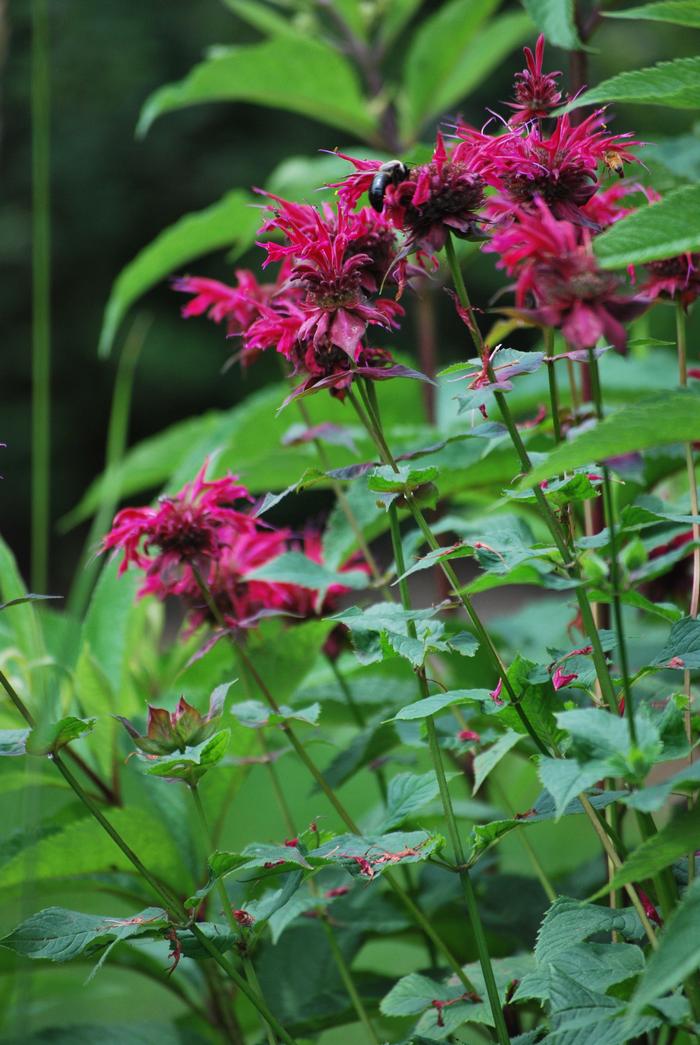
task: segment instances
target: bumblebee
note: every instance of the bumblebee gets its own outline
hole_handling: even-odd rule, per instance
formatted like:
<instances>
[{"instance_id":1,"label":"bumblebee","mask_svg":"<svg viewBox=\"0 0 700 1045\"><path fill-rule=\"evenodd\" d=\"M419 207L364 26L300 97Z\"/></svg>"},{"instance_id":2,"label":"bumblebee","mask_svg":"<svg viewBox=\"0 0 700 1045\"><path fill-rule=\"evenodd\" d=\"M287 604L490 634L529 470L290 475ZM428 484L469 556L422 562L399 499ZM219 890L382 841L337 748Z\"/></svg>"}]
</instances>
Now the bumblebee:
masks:
<instances>
[{"instance_id":1,"label":"bumblebee","mask_svg":"<svg viewBox=\"0 0 700 1045\"><path fill-rule=\"evenodd\" d=\"M603 163L607 169L616 174L622 179L624 176L624 167L622 158L618 152L609 149L608 151L604 152L602 157Z\"/></svg>"},{"instance_id":2,"label":"bumblebee","mask_svg":"<svg viewBox=\"0 0 700 1045\"><path fill-rule=\"evenodd\" d=\"M400 160L391 160L381 165L373 177L368 193L369 201L374 210L380 213L383 209L386 190L390 185L396 186L408 178L409 172L408 167Z\"/></svg>"}]
</instances>

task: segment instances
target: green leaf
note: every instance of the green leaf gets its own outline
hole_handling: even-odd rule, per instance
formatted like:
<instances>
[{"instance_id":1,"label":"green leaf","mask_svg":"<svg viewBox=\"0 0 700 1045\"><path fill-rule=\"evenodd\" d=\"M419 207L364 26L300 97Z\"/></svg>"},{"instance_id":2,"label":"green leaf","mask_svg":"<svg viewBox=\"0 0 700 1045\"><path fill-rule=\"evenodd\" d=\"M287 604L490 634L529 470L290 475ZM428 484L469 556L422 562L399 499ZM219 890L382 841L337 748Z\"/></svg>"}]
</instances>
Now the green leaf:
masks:
<instances>
[{"instance_id":1,"label":"green leaf","mask_svg":"<svg viewBox=\"0 0 700 1045\"><path fill-rule=\"evenodd\" d=\"M700 28L700 8L696 0L657 0L659 1L619 10L607 10L600 13L609 18L660 21L689 27Z\"/></svg>"},{"instance_id":2,"label":"green leaf","mask_svg":"<svg viewBox=\"0 0 700 1045\"><path fill-rule=\"evenodd\" d=\"M547 912L538 933L535 955L538 965L545 966L556 959L573 945L600 933L618 932L627 939L638 939L643 931L637 915L633 908L614 909L596 905L582 900L559 896Z\"/></svg>"},{"instance_id":3,"label":"green leaf","mask_svg":"<svg viewBox=\"0 0 700 1045\"><path fill-rule=\"evenodd\" d=\"M553 965L550 970L549 983L549 997L553 1015L554 1032L547 1036L553 1045L582 1045L592 1041L599 1045L624 1045L658 1026L662 1022L660 1016L646 1017L631 1022L625 1018L624 1004L620 1000L590 989L582 984L579 978L570 976Z\"/></svg>"},{"instance_id":4,"label":"green leaf","mask_svg":"<svg viewBox=\"0 0 700 1045\"><path fill-rule=\"evenodd\" d=\"M538 775L543 785L554 800L557 820L563 815L568 805L581 793L585 791L601 778L601 765L599 760L581 766L575 759L557 759L541 757L538 762Z\"/></svg>"},{"instance_id":5,"label":"green leaf","mask_svg":"<svg viewBox=\"0 0 700 1045\"><path fill-rule=\"evenodd\" d=\"M27 595L26 589L18 569L14 555L4 540L0 536L0 598L4 604L15 603L3 611L3 624L7 623L11 629L17 649L30 661L38 659L43 655L43 641L39 621L34 607L31 602L23 602Z\"/></svg>"},{"instance_id":6,"label":"green leaf","mask_svg":"<svg viewBox=\"0 0 700 1045\"><path fill-rule=\"evenodd\" d=\"M434 94L420 98L424 93L424 87L418 87L419 101L424 114L414 115L410 109L411 99L407 97L402 116L402 125L405 136L409 139L416 137L423 123L458 105L492 73L532 31L532 23L528 15L516 12L510 12L492 19L478 29L461 49L451 65L442 69L442 77ZM437 64L433 55L433 67Z\"/></svg>"},{"instance_id":7,"label":"green leaf","mask_svg":"<svg viewBox=\"0 0 700 1045\"><path fill-rule=\"evenodd\" d=\"M375 468L368 476L368 488L374 492L387 493L402 493L406 490L413 490L424 484L434 481L438 477L439 471L436 467L416 467L400 465L398 473L389 465Z\"/></svg>"},{"instance_id":8,"label":"green leaf","mask_svg":"<svg viewBox=\"0 0 700 1045\"><path fill-rule=\"evenodd\" d=\"M104 565L90 601L82 629L82 650L88 649L91 657L109 683L115 696L121 693L125 679L129 624L141 578L135 569L119 577L119 563L115 557Z\"/></svg>"},{"instance_id":9,"label":"green leaf","mask_svg":"<svg viewBox=\"0 0 700 1045\"><path fill-rule=\"evenodd\" d=\"M700 789L700 762L694 762L685 766L675 774L658 784L654 784L636 791L623 800L627 805L644 812L652 812L662 807L672 792L676 792L683 788L687 788L691 793Z\"/></svg>"},{"instance_id":10,"label":"green leaf","mask_svg":"<svg viewBox=\"0 0 700 1045\"><path fill-rule=\"evenodd\" d=\"M647 397L614 412L593 428L556 448L521 481L521 487L532 487L545 480L593 461L603 461L610 457L639 451L666 444L692 441L697 438L700 412L700 396L692 391L676 390Z\"/></svg>"},{"instance_id":11,"label":"green leaf","mask_svg":"<svg viewBox=\"0 0 700 1045\"><path fill-rule=\"evenodd\" d=\"M40 755L53 754L69 743L81 736L92 731L97 719L83 719L72 716L68 716L55 723L41 723L31 730L26 742L26 750L27 754Z\"/></svg>"},{"instance_id":12,"label":"green leaf","mask_svg":"<svg viewBox=\"0 0 700 1045\"><path fill-rule=\"evenodd\" d=\"M280 713L273 712L266 704L256 700L247 700L231 706L231 712L242 725L252 728L259 728L266 725L282 723L290 719L317 726L321 708L319 703L315 703L305 708L291 708L284 705L280 705Z\"/></svg>"},{"instance_id":13,"label":"green leaf","mask_svg":"<svg viewBox=\"0 0 700 1045\"><path fill-rule=\"evenodd\" d=\"M139 936L161 936L168 923L166 912L159 908L148 908L129 918L86 914L57 907L49 907L34 914L1 939L0 944L28 958L64 962L69 961L86 952L92 952L108 944Z\"/></svg>"},{"instance_id":14,"label":"green leaf","mask_svg":"<svg viewBox=\"0 0 700 1045\"><path fill-rule=\"evenodd\" d=\"M381 824L380 831L385 832L400 825L415 812L433 800L439 794L439 786L435 772L431 771L421 775L410 773L401 773L391 779L388 788L386 807Z\"/></svg>"},{"instance_id":15,"label":"green leaf","mask_svg":"<svg viewBox=\"0 0 700 1045\"><path fill-rule=\"evenodd\" d=\"M422 4L423 0L392 0L391 4L385 5L382 12L382 19L378 34L380 39L386 44L391 43L413 16L416 11Z\"/></svg>"},{"instance_id":16,"label":"green leaf","mask_svg":"<svg viewBox=\"0 0 700 1045\"><path fill-rule=\"evenodd\" d=\"M372 137L376 131L376 123L361 92L357 75L347 60L338 52L318 41L300 38L291 45L288 39L279 37L254 45L216 49L212 56L193 68L184 80L160 88L147 100L140 115L137 134L144 135L159 115L195 104L220 101L241 101L296 112L363 138Z\"/></svg>"},{"instance_id":17,"label":"green leaf","mask_svg":"<svg viewBox=\"0 0 700 1045\"><path fill-rule=\"evenodd\" d=\"M666 669L689 670L700 668L700 620L692 617L684 617L672 624L669 638L660 652L652 661L652 665L662 667Z\"/></svg>"},{"instance_id":18,"label":"green leaf","mask_svg":"<svg viewBox=\"0 0 700 1045\"><path fill-rule=\"evenodd\" d=\"M442 111L442 103L435 109L434 104L435 98L440 96L460 62L464 51L480 26L498 6L500 0L452 0L422 22L413 35L404 66L404 85L407 129L416 136L424 121L433 113Z\"/></svg>"},{"instance_id":19,"label":"green leaf","mask_svg":"<svg viewBox=\"0 0 700 1045\"><path fill-rule=\"evenodd\" d=\"M302 553L293 551L285 553L244 575L243 580L265 580L278 583L291 584L324 593L333 585L340 584L351 589L362 589L368 586L368 577L364 571L350 570L343 572L336 572L312 560Z\"/></svg>"},{"instance_id":20,"label":"green leaf","mask_svg":"<svg viewBox=\"0 0 700 1045\"><path fill-rule=\"evenodd\" d=\"M660 164L677 179L694 182L700 181L700 128L696 126L693 132L666 137L658 137L654 142L647 145L644 151L644 160L654 171L654 166Z\"/></svg>"},{"instance_id":21,"label":"green leaf","mask_svg":"<svg viewBox=\"0 0 700 1045\"><path fill-rule=\"evenodd\" d=\"M480 752L474 759L474 783L472 793L475 795L486 778L501 760L522 738L522 734L513 730L509 730L499 737L496 742L487 749Z\"/></svg>"},{"instance_id":22,"label":"green leaf","mask_svg":"<svg viewBox=\"0 0 700 1045\"><path fill-rule=\"evenodd\" d=\"M648 205L621 220L594 240L594 249L602 269L617 269L630 264L639 264L700 250L700 219L696 218L700 210L700 184L682 187L670 192L658 203Z\"/></svg>"},{"instance_id":23,"label":"green leaf","mask_svg":"<svg viewBox=\"0 0 700 1045\"><path fill-rule=\"evenodd\" d=\"M477 689L473 690L457 690L436 694L405 706L396 713L391 721L409 721L420 720L438 714L450 706L468 703L475 703L482 704L492 699L489 691L484 689Z\"/></svg>"},{"instance_id":24,"label":"green leaf","mask_svg":"<svg viewBox=\"0 0 700 1045\"><path fill-rule=\"evenodd\" d=\"M103 358L109 354L120 325L126 314L136 300L161 281L174 274L189 262L203 255L239 242L246 246L250 243L260 222L259 211L251 206L252 196L240 190L234 190L209 207L181 218L173 225L163 231L124 268L114 283L105 309L99 343L99 353Z\"/></svg>"},{"instance_id":25,"label":"green leaf","mask_svg":"<svg viewBox=\"0 0 700 1045\"><path fill-rule=\"evenodd\" d=\"M223 0L224 4L243 20L264 33L271 35L285 36L295 40L299 39L300 31L293 21L276 14L270 6L257 0Z\"/></svg>"},{"instance_id":26,"label":"green leaf","mask_svg":"<svg viewBox=\"0 0 700 1045\"><path fill-rule=\"evenodd\" d=\"M604 102L622 102L665 106L674 108L691 109L700 107L700 57L687 57L659 63L651 67L621 73L580 94L566 106L566 112L587 105L597 105Z\"/></svg>"},{"instance_id":27,"label":"green leaf","mask_svg":"<svg viewBox=\"0 0 700 1045\"><path fill-rule=\"evenodd\" d=\"M697 847L697 841L700 836L700 806L696 805L690 810L683 812L635 849L609 882L594 895L596 899L612 890L633 882L638 882L653 876L685 854L694 851Z\"/></svg>"},{"instance_id":28,"label":"green leaf","mask_svg":"<svg viewBox=\"0 0 700 1045\"><path fill-rule=\"evenodd\" d=\"M31 867L31 881L38 883L60 878L69 878L115 868L133 872L133 866L103 829L90 817L69 824L61 830L25 848L6 862L0 869L0 888L15 887L27 882L27 869ZM132 806L128 809L112 809L108 815L109 820L155 875L167 882L180 882L184 879L181 856L167 828L159 816L144 809Z\"/></svg>"},{"instance_id":29,"label":"green leaf","mask_svg":"<svg viewBox=\"0 0 700 1045\"><path fill-rule=\"evenodd\" d=\"M5 729L0 731L0 757L16 757L23 756L26 752L26 741L31 731L28 729ZM8 790L4 773L1 778L4 791ZM23 772L20 779L24 781L25 774Z\"/></svg>"},{"instance_id":30,"label":"green leaf","mask_svg":"<svg viewBox=\"0 0 700 1045\"><path fill-rule=\"evenodd\" d=\"M146 772L150 775L182 780L191 785L196 784L209 770L219 763L226 753L231 739L231 730L223 729L198 745L186 747L184 751L158 757L148 756L144 760Z\"/></svg>"},{"instance_id":31,"label":"green leaf","mask_svg":"<svg viewBox=\"0 0 700 1045\"><path fill-rule=\"evenodd\" d=\"M570 50L582 49L583 46L579 38L574 19L574 0L522 0L523 5L530 15L538 30L545 35L547 42L555 46Z\"/></svg>"},{"instance_id":32,"label":"green leaf","mask_svg":"<svg viewBox=\"0 0 700 1045\"><path fill-rule=\"evenodd\" d=\"M639 975L644 967L644 955L642 949L632 944L574 943L557 953L554 964L556 970L574 978L591 990L604 993L612 985ZM514 1001L533 999L548 1000L550 988L550 970L552 966L547 962L537 970L525 976L519 985L513 997Z\"/></svg>"},{"instance_id":33,"label":"green leaf","mask_svg":"<svg viewBox=\"0 0 700 1045\"><path fill-rule=\"evenodd\" d=\"M695 879L688 888L681 902L671 915L659 939L659 948L650 955L646 969L631 1000L631 1012L636 1013L681 983L700 966L700 949L697 944L700 933L700 879Z\"/></svg>"},{"instance_id":34,"label":"green leaf","mask_svg":"<svg viewBox=\"0 0 700 1045\"><path fill-rule=\"evenodd\" d=\"M331 787L338 788L364 766L381 757L398 744L398 736L393 726L377 719L368 723L366 727L355 734L350 742L338 753L324 772L324 777Z\"/></svg>"}]
</instances>

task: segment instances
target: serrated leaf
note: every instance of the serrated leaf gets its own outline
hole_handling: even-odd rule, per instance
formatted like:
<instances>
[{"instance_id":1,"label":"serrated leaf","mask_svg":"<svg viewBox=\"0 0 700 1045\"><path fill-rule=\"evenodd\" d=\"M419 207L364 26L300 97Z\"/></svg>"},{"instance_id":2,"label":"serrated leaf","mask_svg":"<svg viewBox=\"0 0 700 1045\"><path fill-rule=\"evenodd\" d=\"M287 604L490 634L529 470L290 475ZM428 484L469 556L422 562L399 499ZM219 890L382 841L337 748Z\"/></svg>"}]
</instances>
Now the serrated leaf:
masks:
<instances>
[{"instance_id":1,"label":"serrated leaf","mask_svg":"<svg viewBox=\"0 0 700 1045\"><path fill-rule=\"evenodd\" d=\"M647 205L624 218L594 240L594 250L603 269L615 269L671 257L700 249L700 220L693 220L700 211L700 185L695 184L681 187L670 192L659 202Z\"/></svg>"},{"instance_id":2,"label":"serrated leaf","mask_svg":"<svg viewBox=\"0 0 700 1045\"><path fill-rule=\"evenodd\" d=\"M381 717L368 723L366 727L355 734L351 740L334 758L324 772L325 779L331 787L337 788L352 777L359 769L378 758L380 758L400 742L395 729L390 723L381 722Z\"/></svg>"},{"instance_id":3,"label":"serrated leaf","mask_svg":"<svg viewBox=\"0 0 700 1045\"><path fill-rule=\"evenodd\" d=\"M578 899L561 896L556 899L545 915L539 931L534 954L539 965L545 966L576 943L581 942L598 933L618 932L627 939L638 939L644 933L634 908L616 909L600 906Z\"/></svg>"},{"instance_id":4,"label":"serrated leaf","mask_svg":"<svg viewBox=\"0 0 700 1045\"><path fill-rule=\"evenodd\" d=\"M550 44L569 50L576 50L584 48L578 35L574 18L574 0L522 0L523 5L530 15L538 30L543 33Z\"/></svg>"},{"instance_id":5,"label":"serrated leaf","mask_svg":"<svg viewBox=\"0 0 700 1045\"><path fill-rule=\"evenodd\" d=\"M457 690L436 694L407 705L396 712L391 721L410 721L421 720L439 713L451 706L467 703L473 703L482 704L492 699L489 691L484 689L477 690Z\"/></svg>"},{"instance_id":6,"label":"serrated leaf","mask_svg":"<svg viewBox=\"0 0 700 1045\"><path fill-rule=\"evenodd\" d=\"M40 755L53 754L74 740L92 731L96 722L96 718L84 719L73 716L68 716L54 723L40 723L30 731L26 741L26 754Z\"/></svg>"},{"instance_id":7,"label":"serrated leaf","mask_svg":"<svg viewBox=\"0 0 700 1045\"><path fill-rule=\"evenodd\" d=\"M700 933L700 879L694 879L679 905L672 914L659 938L659 947L649 958L646 969L631 1000L631 1011L636 1014L644 1007L678 985L700 966L700 949L697 944Z\"/></svg>"},{"instance_id":8,"label":"serrated leaf","mask_svg":"<svg viewBox=\"0 0 700 1045\"><path fill-rule=\"evenodd\" d=\"M226 753L231 739L231 730L225 729L219 731L198 745L186 747L184 751L162 756L148 756L144 761L145 770L148 775L183 780L192 785L199 781L209 770L218 764Z\"/></svg>"},{"instance_id":9,"label":"serrated leaf","mask_svg":"<svg viewBox=\"0 0 700 1045\"><path fill-rule=\"evenodd\" d=\"M613 944L575 942L557 953L554 965L557 970L576 979L593 991L604 993L612 985L626 980L641 973L644 967L644 954L640 948L632 944L619 943ZM549 971L548 962L523 978L513 997L514 1001L532 999L549 1000Z\"/></svg>"},{"instance_id":10,"label":"serrated leaf","mask_svg":"<svg viewBox=\"0 0 700 1045\"><path fill-rule=\"evenodd\" d=\"M160 88L147 100L140 114L137 133L144 135L156 119L164 113L205 102L242 101L298 113L361 137L372 137L376 130L376 123L361 92L358 77L349 62L339 53L320 41L299 37L291 47L289 40L279 37L253 45L217 49L212 56L193 68L184 80Z\"/></svg>"},{"instance_id":11,"label":"serrated leaf","mask_svg":"<svg viewBox=\"0 0 700 1045\"><path fill-rule=\"evenodd\" d=\"M599 84L594 88L579 95L565 106L567 112L582 106L595 105L606 102L622 102L665 106L674 108L691 109L700 107L700 57L686 57L658 63L654 66L638 70L623 72Z\"/></svg>"},{"instance_id":12,"label":"serrated leaf","mask_svg":"<svg viewBox=\"0 0 700 1045\"><path fill-rule=\"evenodd\" d=\"M700 620L693 617L684 617L672 624L669 638L660 652L652 661L652 665L666 668L681 670L692 670L700 667Z\"/></svg>"},{"instance_id":13,"label":"serrated leaf","mask_svg":"<svg viewBox=\"0 0 700 1045\"><path fill-rule=\"evenodd\" d=\"M615 874L609 883L595 894L597 898L616 888L651 877L671 864L680 857L695 850L700 836L700 804L680 814L630 853L623 865Z\"/></svg>"},{"instance_id":14,"label":"serrated leaf","mask_svg":"<svg viewBox=\"0 0 700 1045\"><path fill-rule=\"evenodd\" d=\"M46 959L56 962L70 961L83 953L133 937L160 935L168 923L166 912L159 908L148 908L129 918L87 914L57 907L49 907L34 914L1 939L0 944L26 957L34 959Z\"/></svg>"},{"instance_id":15,"label":"serrated leaf","mask_svg":"<svg viewBox=\"0 0 700 1045\"><path fill-rule=\"evenodd\" d=\"M285 705L280 705L280 713L273 712L266 704L255 700L249 700L232 705L231 712L242 725L252 728L259 728L266 725L282 723L290 719L310 725L317 725L320 714L321 707L319 703L315 703L304 708L291 708Z\"/></svg>"},{"instance_id":16,"label":"serrated leaf","mask_svg":"<svg viewBox=\"0 0 700 1045\"><path fill-rule=\"evenodd\" d=\"M431 771L424 774L402 773L397 775L390 780L387 793L386 806L380 828L380 832L385 832L399 826L408 818L435 798L439 793L439 786L435 772Z\"/></svg>"},{"instance_id":17,"label":"serrated leaf","mask_svg":"<svg viewBox=\"0 0 700 1045\"><path fill-rule=\"evenodd\" d=\"M401 465L396 473L391 466L382 466L373 469L367 478L368 488L374 492L389 492L402 493L406 490L414 490L424 484L434 481L439 476L439 470L434 467L425 467L419 468Z\"/></svg>"},{"instance_id":18,"label":"serrated leaf","mask_svg":"<svg viewBox=\"0 0 700 1045\"><path fill-rule=\"evenodd\" d=\"M700 28L700 7L696 0L657 0L659 1L638 6L617 10L608 10L601 12L605 17L617 19L647 20L665 22L689 27Z\"/></svg>"},{"instance_id":19,"label":"serrated leaf","mask_svg":"<svg viewBox=\"0 0 700 1045\"><path fill-rule=\"evenodd\" d=\"M253 197L240 190L234 190L207 208L184 216L164 230L123 269L114 283L105 309L99 343L99 353L103 358L109 354L120 325L129 309L146 292L193 260L203 255L239 242L246 246L250 243L260 222L259 212L251 207Z\"/></svg>"},{"instance_id":20,"label":"serrated leaf","mask_svg":"<svg viewBox=\"0 0 700 1045\"><path fill-rule=\"evenodd\" d=\"M662 807L671 793L686 787L691 793L700 789L700 762L696 761L684 767L675 774L658 784L654 784L631 793L623 802L628 805L643 812L653 812Z\"/></svg>"},{"instance_id":21,"label":"serrated leaf","mask_svg":"<svg viewBox=\"0 0 700 1045\"><path fill-rule=\"evenodd\" d=\"M496 742L488 748L479 752L474 759L474 782L472 794L476 794L486 778L501 760L522 738L522 734L513 730L509 730L498 738Z\"/></svg>"},{"instance_id":22,"label":"serrated leaf","mask_svg":"<svg viewBox=\"0 0 700 1045\"><path fill-rule=\"evenodd\" d=\"M597 425L556 448L521 481L520 487L531 487L545 480L588 463L667 444L693 441L699 437L700 397L692 391L678 390L649 396L612 413Z\"/></svg>"}]
</instances>

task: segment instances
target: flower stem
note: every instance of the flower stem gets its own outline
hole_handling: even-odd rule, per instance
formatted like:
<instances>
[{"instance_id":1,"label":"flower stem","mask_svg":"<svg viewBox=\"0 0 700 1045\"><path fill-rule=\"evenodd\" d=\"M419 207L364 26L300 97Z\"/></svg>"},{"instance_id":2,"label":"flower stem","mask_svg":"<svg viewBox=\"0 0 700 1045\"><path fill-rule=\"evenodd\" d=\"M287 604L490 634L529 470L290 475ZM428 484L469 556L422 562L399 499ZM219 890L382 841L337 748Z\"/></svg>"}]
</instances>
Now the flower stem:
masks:
<instances>
[{"instance_id":1,"label":"flower stem","mask_svg":"<svg viewBox=\"0 0 700 1045\"><path fill-rule=\"evenodd\" d=\"M49 17L47 0L33 0L31 11L32 19L31 121L32 141L32 419L32 457L31 480L32 499L31 546L32 585L34 591L45 592L47 585L50 503L50 440L51 316L50 288L51 280L50 147Z\"/></svg>"},{"instance_id":2,"label":"flower stem","mask_svg":"<svg viewBox=\"0 0 700 1045\"><path fill-rule=\"evenodd\" d=\"M610 563L613 612L622 677L625 702L625 712L627 719L631 743L636 746L637 742L637 735L630 679L622 612L620 575L612 485L608 465L602 464L603 482L604 514L610 540ZM597 418L600 422L603 418L603 406L601 386L597 360L592 349L589 349L589 369L591 380L591 390Z\"/></svg>"},{"instance_id":3,"label":"flower stem","mask_svg":"<svg viewBox=\"0 0 700 1045\"><path fill-rule=\"evenodd\" d=\"M560 416L560 405L556 371L556 362L552 359L547 357L546 362L548 377L552 420L555 442L559 443L562 439ZM543 335L544 339L545 356L550 358L553 354L553 329L545 326Z\"/></svg>"},{"instance_id":4,"label":"flower stem","mask_svg":"<svg viewBox=\"0 0 700 1045\"><path fill-rule=\"evenodd\" d=\"M700 524L695 521L692 525L693 550L692 569L692 582L689 612L690 617L697 617L700 603ZM685 308L679 299L676 304L676 322L679 380L682 387L687 387L687 337ZM691 515L698 516L700 512L695 464L692 444L688 443L685 448L686 464L690 497ZM692 710L693 700L691 680L691 672L687 669L684 673L684 688L687 699L685 718L686 732L689 748L688 763L692 765L694 758L692 743ZM688 858L688 879L690 883L695 876L695 853L691 852ZM693 796L688 797L689 809L693 804Z\"/></svg>"},{"instance_id":5,"label":"flower stem","mask_svg":"<svg viewBox=\"0 0 700 1045\"><path fill-rule=\"evenodd\" d=\"M463 591L456 574L449 562L440 560L439 564L448 581L455 596L461 603L471 620L479 640L491 659L510 701L529 735L542 754L549 755L549 751L540 739L521 706L499 655L468 594ZM369 434L373 437L383 459L398 473L399 469L381 433L381 421L376 413L377 423L369 421L363 411L358 411L358 415L367 427ZM439 550L440 546L411 493L407 491L405 497L406 502L416 522L431 550ZM399 577L405 571L399 569Z\"/></svg>"},{"instance_id":6,"label":"flower stem","mask_svg":"<svg viewBox=\"0 0 700 1045\"><path fill-rule=\"evenodd\" d=\"M487 944L472 883L466 863L466 857L459 832L446 777L434 717L430 715L425 719L431 758L438 782L443 810L447 823L450 840L465 898L468 917L473 931L486 988L499 1042L503 1045L507 1045L510 1041L499 997ZM391 534L399 581L402 605L405 611L411 610L411 602L405 577L405 566L396 506L392 504L389 509ZM430 696L424 667L417 672L422 699ZM416 638L416 628L414 620L408 620L407 625L409 636Z\"/></svg>"},{"instance_id":7,"label":"flower stem","mask_svg":"<svg viewBox=\"0 0 700 1045\"><path fill-rule=\"evenodd\" d=\"M382 576L372 552L340 482L335 479L331 479L331 485L339 505L352 531L360 551L367 562L373 577L377 584L383 587L386 594L391 595L382 583ZM330 470L330 461L324 446L320 439L314 438L313 442L322 468L327 474ZM311 418L305 403L298 399L297 404L304 422L308 428L312 427Z\"/></svg>"},{"instance_id":8,"label":"flower stem","mask_svg":"<svg viewBox=\"0 0 700 1045\"><path fill-rule=\"evenodd\" d=\"M376 1045L380 1045L380 1040L369 1017L363 1002L354 982L351 971L339 945L334 931L329 921L327 912L321 911L318 916L326 933L331 953L354 1009L368 1036L368 1041Z\"/></svg>"}]
</instances>

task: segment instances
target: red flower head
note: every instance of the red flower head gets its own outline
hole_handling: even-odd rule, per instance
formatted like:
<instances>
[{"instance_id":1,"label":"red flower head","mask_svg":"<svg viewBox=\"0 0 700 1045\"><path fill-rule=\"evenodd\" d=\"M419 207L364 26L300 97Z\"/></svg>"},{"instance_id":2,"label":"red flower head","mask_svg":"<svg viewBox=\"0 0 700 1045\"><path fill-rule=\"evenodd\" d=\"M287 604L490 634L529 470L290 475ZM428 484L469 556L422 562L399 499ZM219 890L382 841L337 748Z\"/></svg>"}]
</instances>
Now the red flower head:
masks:
<instances>
[{"instance_id":1,"label":"red flower head","mask_svg":"<svg viewBox=\"0 0 700 1045\"><path fill-rule=\"evenodd\" d=\"M273 285L260 285L253 274L246 270L236 270L237 287L233 287L213 279L187 276L175 280L172 285L176 291L195 295L182 309L182 317L188 318L205 314L216 323L226 321L228 334L242 333L257 316L260 303L266 302L277 288Z\"/></svg>"},{"instance_id":2,"label":"red flower head","mask_svg":"<svg viewBox=\"0 0 700 1045\"><path fill-rule=\"evenodd\" d=\"M670 297L680 301L686 309L700 294L700 254L687 253L672 258L651 262L646 265L647 278L642 288L641 292L652 300L660 296Z\"/></svg>"},{"instance_id":3,"label":"red flower head","mask_svg":"<svg viewBox=\"0 0 700 1045\"><path fill-rule=\"evenodd\" d=\"M313 208L303 205L291 204L276 197L278 206L274 215L263 227L264 231L280 230L288 240L288 245L263 244L268 253L267 263L285 256L291 258L288 284L301 293L299 305L304 315L298 333L298 340L303 343L310 342L321 354L332 355L334 349L339 349L356 362L361 350L360 343L369 325L379 325L388 328L396 327L403 310L396 302L386 299L370 300L369 295L377 289L376 277L372 270L375 261L369 254L353 252L353 248L363 230L358 227L349 211L339 207L331 222Z\"/></svg>"},{"instance_id":4,"label":"red flower head","mask_svg":"<svg viewBox=\"0 0 700 1045\"><path fill-rule=\"evenodd\" d=\"M614 135L607 134L602 110L598 110L578 125L572 125L569 116L559 117L549 138L535 125L490 139L490 145L482 145L492 161L484 166L484 176L487 182L499 190L499 196L490 203L489 211L497 216L509 216L514 206L534 210L537 198L544 201L556 217L586 225L593 225L583 209L599 187L597 168L613 151L619 163L636 159L625 147L642 144L632 140L630 134ZM458 127L458 134L467 142L483 141L483 137L470 128Z\"/></svg>"},{"instance_id":5,"label":"red flower head","mask_svg":"<svg viewBox=\"0 0 700 1045\"><path fill-rule=\"evenodd\" d=\"M237 502L250 497L247 490L230 474L221 479L210 481L205 479L208 460L195 479L174 496L162 498L157 507L128 508L117 513L111 530L102 541L102 551L119 547L125 554L118 572L123 573L131 562L147 572L145 591L158 590L162 585L175 592L181 583L189 584L186 563L201 563L218 555L232 532L249 531L255 527L255 521L232 506Z\"/></svg>"},{"instance_id":6,"label":"red flower head","mask_svg":"<svg viewBox=\"0 0 700 1045\"><path fill-rule=\"evenodd\" d=\"M549 111L561 103L562 95L558 88L557 82L560 72L543 73L542 69L545 43L544 36L540 35L537 41L534 55L528 46L524 48L526 68L515 75L514 94L516 101L508 104L515 112L509 122L514 127L538 118L548 117Z\"/></svg>"},{"instance_id":7,"label":"red flower head","mask_svg":"<svg viewBox=\"0 0 700 1045\"><path fill-rule=\"evenodd\" d=\"M517 209L512 223L494 235L486 249L501 254L500 266L516 276L516 308L524 317L541 324L560 328L571 345L579 349L592 347L604 336L623 354L626 349L626 332L623 324L641 314L647 305L641 298L626 298L618 294L621 279L613 274L600 270L591 249L590 236L586 230L567 221L558 221L542 201L536 200L535 213Z\"/></svg>"},{"instance_id":8,"label":"red flower head","mask_svg":"<svg viewBox=\"0 0 700 1045\"><path fill-rule=\"evenodd\" d=\"M434 253L443 247L449 231L464 239L481 239L481 219L477 213L484 200L484 182L479 171L483 161L478 148L459 143L448 153L439 133L431 162L407 170L406 177L391 182L385 189L383 213L394 226L408 235L405 253L418 250ZM361 160L339 153L356 167L356 172L337 184L339 199L351 207L370 187L375 176L382 166L381 162Z\"/></svg>"}]
</instances>

